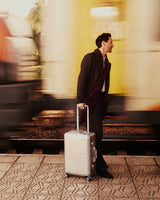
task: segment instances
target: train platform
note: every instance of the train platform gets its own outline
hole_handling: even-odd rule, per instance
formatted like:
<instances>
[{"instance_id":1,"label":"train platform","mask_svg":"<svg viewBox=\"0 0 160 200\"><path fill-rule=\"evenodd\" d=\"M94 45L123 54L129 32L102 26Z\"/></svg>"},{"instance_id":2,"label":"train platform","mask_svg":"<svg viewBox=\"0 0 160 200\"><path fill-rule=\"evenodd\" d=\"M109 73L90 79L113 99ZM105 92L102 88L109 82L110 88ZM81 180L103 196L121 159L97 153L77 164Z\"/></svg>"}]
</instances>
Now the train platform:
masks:
<instances>
[{"instance_id":1,"label":"train platform","mask_svg":"<svg viewBox=\"0 0 160 200\"><path fill-rule=\"evenodd\" d=\"M106 155L104 157L109 167L109 172L113 174L114 178L113 180L102 178L96 175L89 183L85 177L70 176L69 178L65 178L64 165L64 155L27 154L0 154L0 200L73 200L160 200L160 156L120 156Z\"/></svg>"}]
</instances>

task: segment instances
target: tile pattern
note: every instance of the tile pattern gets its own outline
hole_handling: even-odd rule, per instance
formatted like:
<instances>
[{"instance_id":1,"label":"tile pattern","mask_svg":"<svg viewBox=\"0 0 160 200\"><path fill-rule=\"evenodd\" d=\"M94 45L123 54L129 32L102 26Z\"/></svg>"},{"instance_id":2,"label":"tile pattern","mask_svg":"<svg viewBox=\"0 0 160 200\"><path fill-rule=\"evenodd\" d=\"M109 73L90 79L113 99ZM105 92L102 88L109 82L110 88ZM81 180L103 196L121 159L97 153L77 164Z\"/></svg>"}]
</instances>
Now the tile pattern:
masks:
<instances>
[{"instance_id":1,"label":"tile pattern","mask_svg":"<svg viewBox=\"0 0 160 200\"><path fill-rule=\"evenodd\" d=\"M4 155L0 155L0 200L129 200L156 200L160 199L160 157L121 156L104 156L105 159L109 167L109 172L113 174L114 179L106 179L96 176L89 183L85 177L71 176L65 179L64 159L64 155Z\"/></svg>"},{"instance_id":2,"label":"tile pattern","mask_svg":"<svg viewBox=\"0 0 160 200\"><path fill-rule=\"evenodd\" d=\"M139 196L139 199L144 200L156 200L160 199L160 167L158 164L159 157L153 158L141 158L143 157L131 158L131 157L127 159L133 181L135 185L136 190Z\"/></svg>"}]
</instances>

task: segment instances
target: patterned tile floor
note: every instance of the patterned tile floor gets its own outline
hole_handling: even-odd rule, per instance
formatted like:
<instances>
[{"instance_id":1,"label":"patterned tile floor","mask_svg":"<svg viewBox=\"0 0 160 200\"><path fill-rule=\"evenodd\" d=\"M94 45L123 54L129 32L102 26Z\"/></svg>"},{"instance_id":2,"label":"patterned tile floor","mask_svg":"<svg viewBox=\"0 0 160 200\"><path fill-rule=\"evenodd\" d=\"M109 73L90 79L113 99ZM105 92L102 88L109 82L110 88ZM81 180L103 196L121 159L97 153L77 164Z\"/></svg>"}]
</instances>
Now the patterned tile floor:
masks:
<instances>
[{"instance_id":1,"label":"patterned tile floor","mask_svg":"<svg viewBox=\"0 0 160 200\"><path fill-rule=\"evenodd\" d=\"M66 179L64 173L64 155L38 155L0 154L0 200L72 200L160 200L160 157L142 156L104 156L105 159L109 167L109 171L114 175L114 179L110 180L95 176L91 182L87 182L86 178L73 176Z\"/></svg>"}]
</instances>

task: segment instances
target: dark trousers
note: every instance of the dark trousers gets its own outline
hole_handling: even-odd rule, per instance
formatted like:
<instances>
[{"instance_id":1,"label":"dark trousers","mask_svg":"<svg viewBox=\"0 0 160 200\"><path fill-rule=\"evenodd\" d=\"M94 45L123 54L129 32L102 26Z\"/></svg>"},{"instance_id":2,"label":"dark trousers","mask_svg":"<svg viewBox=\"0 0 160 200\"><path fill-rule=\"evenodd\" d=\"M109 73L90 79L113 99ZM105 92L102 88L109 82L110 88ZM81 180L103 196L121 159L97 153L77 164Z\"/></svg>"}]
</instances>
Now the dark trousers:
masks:
<instances>
[{"instance_id":1,"label":"dark trousers","mask_svg":"<svg viewBox=\"0 0 160 200\"><path fill-rule=\"evenodd\" d=\"M107 168L107 166L103 158L102 153L102 141L103 131L102 120L104 116L105 102L105 95L106 94L102 93L101 94L98 101L97 101L94 109L90 114L90 132L94 132L96 136L96 141L97 155L96 166L97 170L102 170Z\"/></svg>"}]
</instances>

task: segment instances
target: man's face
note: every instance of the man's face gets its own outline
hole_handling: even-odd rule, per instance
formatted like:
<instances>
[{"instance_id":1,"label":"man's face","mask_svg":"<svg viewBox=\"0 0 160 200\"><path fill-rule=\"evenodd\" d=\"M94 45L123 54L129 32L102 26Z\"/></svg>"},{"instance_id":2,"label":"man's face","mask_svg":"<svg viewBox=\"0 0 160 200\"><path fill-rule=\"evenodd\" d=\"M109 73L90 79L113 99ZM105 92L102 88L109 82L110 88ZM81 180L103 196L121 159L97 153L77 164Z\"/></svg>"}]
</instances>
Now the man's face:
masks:
<instances>
[{"instance_id":1,"label":"man's face","mask_svg":"<svg viewBox=\"0 0 160 200\"><path fill-rule=\"evenodd\" d=\"M111 37L109 37L109 40L107 42L103 41L104 50L107 54L107 52L112 52L112 48L114 47L113 42Z\"/></svg>"}]
</instances>

